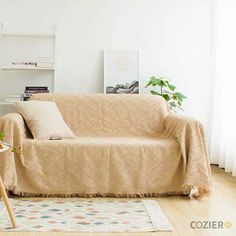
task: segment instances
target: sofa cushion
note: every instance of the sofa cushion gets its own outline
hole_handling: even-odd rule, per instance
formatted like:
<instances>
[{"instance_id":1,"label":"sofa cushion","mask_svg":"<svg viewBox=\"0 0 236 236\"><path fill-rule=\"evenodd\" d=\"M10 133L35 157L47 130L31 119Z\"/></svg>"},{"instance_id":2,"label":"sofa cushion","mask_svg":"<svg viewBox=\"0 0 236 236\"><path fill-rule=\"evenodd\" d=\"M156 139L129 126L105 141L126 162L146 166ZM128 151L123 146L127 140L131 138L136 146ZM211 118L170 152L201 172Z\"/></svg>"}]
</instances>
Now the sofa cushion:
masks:
<instances>
[{"instance_id":1,"label":"sofa cushion","mask_svg":"<svg viewBox=\"0 0 236 236\"><path fill-rule=\"evenodd\" d=\"M141 194L146 193L178 191L182 189L183 173L181 155L178 142L174 139L167 138L147 137L81 137L71 140L57 140L53 141L45 140L36 141L31 139L25 139L23 144L24 154L24 178L28 185L37 187L38 192L45 192L49 194L65 193L69 194L78 193L105 193L124 194L128 193L133 194L137 193Z\"/></svg>"},{"instance_id":2,"label":"sofa cushion","mask_svg":"<svg viewBox=\"0 0 236 236\"><path fill-rule=\"evenodd\" d=\"M72 130L76 136L145 136L162 135L165 128L164 123L165 118L169 113L169 107L165 100L160 96L132 94L59 94L50 93L46 94L34 94L31 99L45 101L55 101L65 121Z\"/></svg>"},{"instance_id":3,"label":"sofa cushion","mask_svg":"<svg viewBox=\"0 0 236 236\"><path fill-rule=\"evenodd\" d=\"M19 111L25 119L26 123L32 134L35 139L43 140L56 139L70 139L75 137L70 129L65 122L55 103L51 101L29 101L25 102L16 102L15 104Z\"/></svg>"}]
</instances>

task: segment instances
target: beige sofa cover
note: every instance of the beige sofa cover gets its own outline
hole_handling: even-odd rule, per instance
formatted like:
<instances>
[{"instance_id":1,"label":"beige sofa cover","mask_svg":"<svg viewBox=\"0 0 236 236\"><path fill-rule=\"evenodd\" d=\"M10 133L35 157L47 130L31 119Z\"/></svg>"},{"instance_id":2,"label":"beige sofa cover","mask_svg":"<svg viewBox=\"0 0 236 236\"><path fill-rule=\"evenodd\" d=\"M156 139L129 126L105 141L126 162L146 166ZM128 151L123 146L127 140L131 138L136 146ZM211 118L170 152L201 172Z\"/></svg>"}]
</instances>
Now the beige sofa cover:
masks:
<instances>
[{"instance_id":1,"label":"beige sofa cover","mask_svg":"<svg viewBox=\"0 0 236 236\"><path fill-rule=\"evenodd\" d=\"M199 122L188 118L184 118L170 112L167 104L161 97L150 95L120 95L86 94L77 95L67 94L39 94L32 97L36 100L54 100L62 114L65 121L77 137L73 140L36 140L31 138L20 114L8 114L0 119L0 130L5 132L4 141L22 148L21 154L6 153L0 155L0 172L7 189L21 195L36 196L52 195L59 196L110 196L121 197L174 195L179 194L188 194L194 185L199 191L195 193L195 197L204 195L209 192L211 183L210 174L210 169L203 128Z\"/></svg>"}]
</instances>

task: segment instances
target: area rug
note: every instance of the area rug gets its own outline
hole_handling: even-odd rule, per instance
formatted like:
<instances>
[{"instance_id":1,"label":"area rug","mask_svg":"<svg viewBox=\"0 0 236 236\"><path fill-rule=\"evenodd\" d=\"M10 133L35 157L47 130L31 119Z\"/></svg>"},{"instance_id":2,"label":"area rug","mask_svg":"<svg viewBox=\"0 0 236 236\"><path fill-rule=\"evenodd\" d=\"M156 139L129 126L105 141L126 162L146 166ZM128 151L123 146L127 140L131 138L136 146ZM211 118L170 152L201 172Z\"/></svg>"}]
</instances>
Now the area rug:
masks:
<instances>
[{"instance_id":1,"label":"area rug","mask_svg":"<svg viewBox=\"0 0 236 236\"><path fill-rule=\"evenodd\" d=\"M2 214L0 212L0 231L60 231L83 232L144 232L167 231L172 231L172 228L167 218L156 201L152 200L108 200L104 199L100 200L62 199L32 199L16 199L10 203L12 203L16 218L17 224L17 229L12 229L6 213ZM3 203L1 207L4 209Z\"/></svg>"}]
</instances>

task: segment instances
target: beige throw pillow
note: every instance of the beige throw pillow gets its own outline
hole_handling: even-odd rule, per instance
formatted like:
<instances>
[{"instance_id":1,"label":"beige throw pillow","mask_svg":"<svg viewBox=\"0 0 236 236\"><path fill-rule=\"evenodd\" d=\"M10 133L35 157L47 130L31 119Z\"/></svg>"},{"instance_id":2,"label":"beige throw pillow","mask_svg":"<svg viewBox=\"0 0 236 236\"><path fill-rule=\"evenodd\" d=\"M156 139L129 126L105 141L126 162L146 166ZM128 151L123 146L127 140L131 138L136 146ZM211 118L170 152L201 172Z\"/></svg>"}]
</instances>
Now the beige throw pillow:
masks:
<instances>
[{"instance_id":1,"label":"beige throw pillow","mask_svg":"<svg viewBox=\"0 0 236 236\"><path fill-rule=\"evenodd\" d=\"M17 108L24 118L28 127L35 139L41 140L58 139L68 139L75 138L75 136L65 122L55 103L51 101L26 101L24 102L16 102L15 104Z\"/></svg>"}]
</instances>

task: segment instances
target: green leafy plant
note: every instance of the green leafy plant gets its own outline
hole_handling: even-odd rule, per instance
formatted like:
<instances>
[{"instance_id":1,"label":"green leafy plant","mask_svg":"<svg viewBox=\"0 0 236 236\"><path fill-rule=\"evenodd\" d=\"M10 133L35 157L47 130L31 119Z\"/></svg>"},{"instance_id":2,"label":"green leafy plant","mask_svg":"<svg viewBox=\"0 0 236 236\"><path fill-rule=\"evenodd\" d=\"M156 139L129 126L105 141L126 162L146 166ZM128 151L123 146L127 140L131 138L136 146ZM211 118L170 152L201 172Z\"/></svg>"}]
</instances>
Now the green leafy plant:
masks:
<instances>
[{"instance_id":1,"label":"green leafy plant","mask_svg":"<svg viewBox=\"0 0 236 236\"><path fill-rule=\"evenodd\" d=\"M4 133L0 131L0 142L4 136Z\"/></svg>"},{"instance_id":2,"label":"green leafy plant","mask_svg":"<svg viewBox=\"0 0 236 236\"><path fill-rule=\"evenodd\" d=\"M182 108L182 104L185 98L186 100L187 98L183 93L176 91L176 86L172 84L171 84L169 80L163 77L158 77L152 76L147 82L145 88L150 86L159 88L156 90L151 90L150 92L154 95L158 95L163 97L167 102L172 110L176 111L176 109L184 110Z\"/></svg>"},{"instance_id":3,"label":"green leafy plant","mask_svg":"<svg viewBox=\"0 0 236 236\"><path fill-rule=\"evenodd\" d=\"M18 147L13 146L8 144L4 142L2 142L2 140L4 136L4 132L0 131L0 149L4 148L3 147L2 145L9 146L7 147L11 148L11 152L15 152L19 153L20 152L20 148Z\"/></svg>"}]
</instances>

